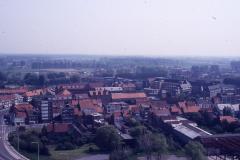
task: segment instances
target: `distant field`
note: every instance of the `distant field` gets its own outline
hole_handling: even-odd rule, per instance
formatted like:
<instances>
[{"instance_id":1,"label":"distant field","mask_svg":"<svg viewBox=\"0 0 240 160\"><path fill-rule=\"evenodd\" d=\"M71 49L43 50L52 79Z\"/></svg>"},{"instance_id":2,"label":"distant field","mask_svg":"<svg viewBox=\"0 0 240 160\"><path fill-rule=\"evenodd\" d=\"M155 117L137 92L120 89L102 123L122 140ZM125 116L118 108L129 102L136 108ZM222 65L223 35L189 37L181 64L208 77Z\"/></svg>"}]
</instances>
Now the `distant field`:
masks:
<instances>
[{"instance_id":1,"label":"distant field","mask_svg":"<svg viewBox=\"0 0 240 160\"><path fill-rule=\"evenodd\" d=\"M37 71L41 72L79 72L79 70L75 69L41 69Z\"/></svg>"}]
</instances>

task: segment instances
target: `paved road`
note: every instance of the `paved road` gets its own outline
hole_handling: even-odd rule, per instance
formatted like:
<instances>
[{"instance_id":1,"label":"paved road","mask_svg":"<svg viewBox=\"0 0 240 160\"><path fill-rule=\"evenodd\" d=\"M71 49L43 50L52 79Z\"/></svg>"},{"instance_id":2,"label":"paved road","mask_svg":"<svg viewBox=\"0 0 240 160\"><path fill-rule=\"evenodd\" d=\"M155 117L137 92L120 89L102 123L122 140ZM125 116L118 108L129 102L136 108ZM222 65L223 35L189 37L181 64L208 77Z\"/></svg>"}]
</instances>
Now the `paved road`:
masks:
<instances>
[{"instance_id":1,"label":"paved road","mask_svg":"<svg viewBox=\"0 0 240 160\"><path fill-rule=\"evenodd\" d=\"M109 159L109 155L101 154L97 154L99 155L94 155L83 157L75 160L108 160Z\"/></svg>"},{"instance_id":2,"label":"paved road","mask_svg":"<svg viewBox=\"0 0 240 160\"><path fill-rule=\"evenodd\" d=\"M3 111L0 111L0 160L17 160L20 158L15 158L17 157L12 155L14 154L10 153L9 148L8 148L5 146L9 144L6 143L7 134L5 134L9 132L11 128L5 125L4 124L4 115L7 111L5 110L6 111L1 110Z\"/></svg>"}]
</instances>

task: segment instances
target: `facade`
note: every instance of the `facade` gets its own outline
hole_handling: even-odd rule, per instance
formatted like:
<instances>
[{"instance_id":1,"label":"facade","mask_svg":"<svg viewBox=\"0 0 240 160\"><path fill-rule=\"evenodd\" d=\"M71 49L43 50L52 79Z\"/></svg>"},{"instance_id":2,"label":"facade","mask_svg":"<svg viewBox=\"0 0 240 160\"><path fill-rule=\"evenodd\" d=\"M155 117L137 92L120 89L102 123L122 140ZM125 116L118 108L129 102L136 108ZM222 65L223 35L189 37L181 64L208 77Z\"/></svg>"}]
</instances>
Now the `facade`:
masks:
<instances>
[{"instance_id":1,"label":"facade","mask_svg":"<svg viewBox=\"0 0 240 160\"><path fill-rule=\"evenodd\" d=\"M64 122L71 123L73 121L74 115L74 108L67 104L68 105L64 105L66 106L62 108L62 113L61 114L63 123Z\"/></svg>"},{"instance_id":2,"label":"facade","mask_svg":"<svg viewBox=\"0 0 240 160\"><path fill-rule=\"evenodd\" d=\"M108 104L107 104L105 108L105 110L107 114L111 114L117 112L121 112L123 110L127 110L129 107L127 103L123 102L113 102Z\"/></svg>"},{"instance_id":3,"label":"facade","mask_svg":"<svg viewBox=\"0 0 240 160\"><path fill-rule=\"evenodd\" d=\"M216 96L221 93L221 86L218 84L212 84L214 85L210 85L208 86L209 94L210 99L211 98Z\"/></svg>"},{"instance_id":4,"label":"facade","mask_svg":"<svg viewBox=\"0 0 240 160\"><path fill-rule=\"evenodd\" d=\"M39 103L40 110L41 114L41 118L42 122L49 122L51 121L53 116L52 107L52 103L47 100L40 100Z\"/></svg>"}]
</instances>

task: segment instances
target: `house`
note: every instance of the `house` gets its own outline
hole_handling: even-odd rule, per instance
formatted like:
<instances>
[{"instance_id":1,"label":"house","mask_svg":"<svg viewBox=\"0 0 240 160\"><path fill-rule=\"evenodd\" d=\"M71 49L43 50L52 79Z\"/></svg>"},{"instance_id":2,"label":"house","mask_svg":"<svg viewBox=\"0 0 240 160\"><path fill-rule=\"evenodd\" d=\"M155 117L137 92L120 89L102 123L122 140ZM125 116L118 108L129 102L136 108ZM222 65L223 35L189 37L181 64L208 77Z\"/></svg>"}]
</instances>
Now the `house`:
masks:
<instances>
[{"instance_id":1,"label":"house","mask_svg":"<svg viewBox=\"0 0 240 160\"><path fill-rule=\"evenodd\" d=\"M135 103L135 105L137 101L146 101L147 99L147 97L145 93L143 92L137 92L135 93L111 93L111 98L112 102L117 102L122 101L133 104Z\"/></svg>"},{"instance_id":2,"label":"house","mask_svg":"<svg viewBox=\"0 0 240 160\"><path fill-rule=\"evenodd\" d=\"M64 103L72 100L73 98L73 96L71 92L67 89L59 88L61 89L57 89L56 94L51 96L52 97L48 97L49 100L55 103L56 102Z\"/></svg>"},{"instance_id":3,"label":"house","mask_svg":"<svg viewBox=\"0 0 240 160\"><path fill-rule=\"evenodd\" d=\"M160 91L159 89L148 88L144 88L144 92L149 96L158 96Z\"/></svg>"},{"instance_id":4,"label":"house","mask_svg":"<svg viewBox=\"0 0 240 160\"><path fill-rule=\"evenodd\" d=\"M221 103L224 104L239 104L240 102L240 95L237 95L233 93L224 93L226 94L221 94Z\"/></svg>"},{"instance_id":5,"label":"house","mask_svg":"<svg viewBox=\"0 0 240 160\"><path fill-rule=\"evenodd\" d=\"M181 109L182 113L186 113L184 114L189 113L196 113L200 111L200 107L195 104L195 102L186 101L188 102L185 101L183 102L179 102L178 105Z\"/></svg>"},{"instance_id":6,"label":"house","mask_svg":"<svg viewBox=\"0 0 240 160\"><path fill-rule=\"evenodd\" d=\"M213 82L199 81L200 80L191 82L192 86L192 94L194 95L198 95L202 97L208 97L212 98L217 96L217 95L221 93L222 89L220 83L218 82Z\"/></svg>"},{"instance_id":7,"label":"house","mask_svg":"<svg viewBox=\"0 0 240 160\"><path fill-rule=\"evenodd\" d=\"M218 112L222 115L223 115L223 111L225 108L229 108L230 109L232 114L235 115L237 115L240 111L240 104L217 104L216 106L218 110Z\"/></svg>"},{"instance_id":8,"label":"house","mask_svg":"<svg viewBox=\"0 0 240 160\"><path fill-rule=\"evenodd\" d=\"M74 116L74 108L68 104L66 104L65 107L62 108L62 110L61 114L62 122L69 123L73 122Z\"/></svg>"},{"instance_id":9,"label":"house","mask_svg":"<svg viewBox=\"0 0 240 160\"><path fill-rule=\"evenodd\" d=\"M17 104L14 106L15 110L14 117L14 123L17 125L24 125L24 124L29 122L29 116L31 113L32 111L33 113L33 106L31 104L27 103L20 103L22 104ZM28 117L28 121L27 119Z\"/></svg>"},{"instance_id":10,"label":"house","mask_svg":"<svg viewBox=\"0 0 240 160\"><path fill-rule=\"evenodd\" d=\"M38 103L38 108L40 109L41 119L42 122L51 122L51 121L53 117L53 105L51 101L47 100L39 100Z\"/></svg>"},{"instance_id":11,"label":"house","mask_svg":"<svg viewBox=\"0 0 240 160\"><path fill-rule=\"evenodd\" d=\"M197 105L202 109L214 108L212 107L214 106L212 100L209 98L201 98L197 99Z\"/></svg>"},{"instance_id":12,"label":"house","mask_svg":"<svg viewBox=\"0 0 240 160\"><path fill-rule=\"evenodd\" d=\"M192 86L190 82L186 80L182 81L180 81L180 88L182 93L190 94L192 90Z\"/></svg>"},{"instance_id":13,"label":"house","mask_svg":"<svg viewBox=\"0 0 240 160\"><path fill-rule=\"evenodd\" d=\"M21 95L28 91L28 88L26 87L20 87L18 88L10 88L0 89L0 95L8 95L11 94L9 95L13 94L17 94Z\"/></svg>"},{"instance_id":14,"label":"house","mask_svg":"<svg viewBox=\"0 0 240 160\"><path fill-rule=\"evenodd\" d=\"M45 89L38 89L30 91L24 93L24 97L25 97L27 102L33 101L32 100L32 98L35 97L43 95L45 91L43 90Z\"/></svg>"},{"instance_id":15,"label":"house","mask_svg":"<svg viewBox=\"0 0 240 160\"><path fill-rule=\"evenodd\" d=\"M173 105L170 109L171 114L174 115L178 115L182 113L180 108L175 105Z\"/></svg>"},{"instance_id":16,"label":"house","mask_svg":"<svg viewBox=\"0 0 240 160\"><path fill-rule=\"evenodd\" d=\"M105 90L109 92L122 92L123 90L123 88L121 87L97 87L96 86L95 91L99 92L97 91L101 91Z\"/></svg>"},{"instance_id":17,"label":"house","mask_svg":"<svg viewBox=\"0 0 240 160\"><path fill-rule=\"evenodd\" d=\"M221 93L221 88L220 84L212 84L208 86L209 93L209 97L211 98L216 96Z\"/></svg>"},{"instance_id":18,"label":"house","mask_svg":"<svg viewBox=\"0 0 240 160\"><path fill-rule=\"evenodd\" d=\"M219 119L221 122L226 121L229 123L232 123L237 121L237 119L231 116L220 116Z\"/></svg>"},{"instance_id":19,"label":"house","mask_svg":"<svg viewBox=\"0 0 240 160\"><path fill-rule=\"evenodd\" d=\"M99 113L103 113L102 103L100 99L82 99L80 100L73 100L71 101L71 105L75 106L75 107L79 105L80 107L81 112L84 112L84 114Z\"/></svg>"},{"instance_id":20,"label":"house","mask_svg":"<svg viewBox=\"0 0 240 160\"><path fill-rule=\"evenodd\" d=\"M105 110L107 114L110 114L123 111L126 110L130 109L129 108L129 105L127 103L123 102L112 102L110 103L105 106Z\"/></svg>"},{"instance_id":21,"label":"house","mask_svg":"<svg viewBox=\"0 0 240 160\"><path fill-rule=\"evenodd\" d=\"M197 106L187 106L182 108L182 112L186 114L187 113L196 113L200 111L200 108Z\"/></svg>"},{"instance_id":22,"label":"house","mask_svg":"<svg viewBox=\"0 0 240 160\"><path fill-rule=\"evenodd\" d=\"M9 108L14 104L23 103L23 97L21 95L17 94L12 94L10 95L0 95L0 108Z\"/></svg>"},{"instance_id":23,"label":"house","mask_svg":"<svg viewBox=\"0 0 240 160\"><path fill-rule=\"evenodd\" d=\"M123 83L119 85L123 88L123 91L127 92L131 92L136 91L136 85L134 83L128 82L127 83Z\"/></svg>"},{"instance_id":24,"label":"house","mask_svg":"<svg viewBox=\"0 0 240 160\"><path fill-rule=\"evenodd\" d=\"M140 116L143 121L148 121L151 114L151 107L152 109L151 105L142 104L139 106L140 112Z\"/></svg>"},{"instance_id":25,"label":"house","mask_svg":"<svg viewBox=\"0 0 240 160\"><path fill-rule=\"evenodd\" d=\"M50 133L64 134L68 132L72 126L71 124L67 123L49 123L46 128L47 128L47 132Z\"/></svg>"},{"instance_id":26,"label":"house","mask_svg":"<svg viewBox=\"0 0 240 160\"><path fill-rule=\"evenodd\" d=\"M27 116L27 113L24 111L16 111L14 121L15 125L25 125L26 120Z\"/></svg>"},{"instance_id":27,"label":"house","mask_svg":"<svg viewBox=\"0 0 240 160\"><path fill-rule=\"evenodd\" d=\"M17 104L15 105L15 109L19 111L28 111L33 110L33 106L31 104L27 103L20 103L22 104Z\"/></svg>"},{"instance_id":28,"label":"house","mask_svg":"<svg viewBox=\"0 0 240 160\"><path fill-rule=\"evenodd\" d=\"M86 115L84 118L84 124L87 125L92 125L92 127L96 127L94 126L98 127L101 126L105 124L105 120L104 119L103 114L97 113L91 113L93 114Z\"/></svg>"}]
</instances>

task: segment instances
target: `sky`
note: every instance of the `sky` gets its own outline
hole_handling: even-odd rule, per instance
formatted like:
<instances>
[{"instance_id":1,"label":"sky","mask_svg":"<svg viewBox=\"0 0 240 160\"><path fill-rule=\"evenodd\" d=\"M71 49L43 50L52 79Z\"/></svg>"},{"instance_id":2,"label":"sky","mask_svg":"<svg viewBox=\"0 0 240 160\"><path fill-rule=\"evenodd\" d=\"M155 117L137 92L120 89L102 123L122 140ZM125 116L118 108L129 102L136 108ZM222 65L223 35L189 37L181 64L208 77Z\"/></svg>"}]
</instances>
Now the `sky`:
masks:
<instances>
[{"instance_id":1,"label":"sky","mask_svg":"<svg viewBox=\"0 0 240 160\"><path fill-rule=\"evenodd\" d=\"M240 56L240 0L0 0L0 53L61 54L77 54L132 55L155 56Z\"/></svg>"}]
</instances>

